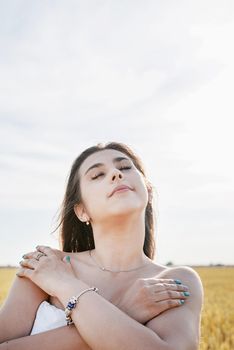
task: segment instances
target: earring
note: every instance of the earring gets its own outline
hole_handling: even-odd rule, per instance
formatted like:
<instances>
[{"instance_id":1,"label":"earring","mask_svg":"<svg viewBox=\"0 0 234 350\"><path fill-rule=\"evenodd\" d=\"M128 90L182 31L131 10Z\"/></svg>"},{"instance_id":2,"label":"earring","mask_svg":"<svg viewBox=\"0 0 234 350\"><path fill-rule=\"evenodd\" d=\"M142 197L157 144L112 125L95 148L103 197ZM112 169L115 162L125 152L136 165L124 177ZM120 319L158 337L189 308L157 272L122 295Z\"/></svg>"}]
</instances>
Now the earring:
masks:
<instances>
[{"instance_id":1,"label":"earring","mask_svg":"<svg viewBox=\"0 0 234 350\"><path fill-rule=\"evenodd\" d=\"M86 221L86 225L89 225L91 223L88 221Z\"/></svg>"}]
</instances>

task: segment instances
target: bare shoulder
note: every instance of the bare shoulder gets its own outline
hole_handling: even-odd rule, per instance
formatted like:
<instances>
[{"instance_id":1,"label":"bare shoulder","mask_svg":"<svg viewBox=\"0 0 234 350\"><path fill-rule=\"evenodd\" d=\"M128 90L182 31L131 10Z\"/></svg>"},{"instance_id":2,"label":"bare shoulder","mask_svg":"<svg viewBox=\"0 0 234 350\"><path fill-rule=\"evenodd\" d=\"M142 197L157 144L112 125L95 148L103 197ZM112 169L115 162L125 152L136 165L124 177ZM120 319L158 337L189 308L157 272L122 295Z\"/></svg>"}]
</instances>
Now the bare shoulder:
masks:
<instances>
[{"instance_id":1,"label":"bare shoulder","mask_svg":"<svg viewBox=\"0 0 234 350\"><path fill-rule=\"evenodd\" d=\"M162 269L161 273L164 274L171 275L169 274L175 275L175 274L181 277L184 277L194 279L198 279L200 280L199 274L193 268L189 266L174 266L170 267L162 265L159 265Z\"/></svg>"},{"instance_id":2,"label":"bare shoulder","mask_svg":"<svg viewBox=\"0 0 234 350\"><path fill-rule=\"evenodd\" d=\"M161 272L158 276L161 277L171 278L180 280L182 284L186 285L190 288L189 289L193 295L193 298L190 298L187 303L192 309L194 307L200 309L202 306L204 298L204 291L201 279L198 273L192 267L186 266L175 266L173 267L167 267L163 270Z\"/></svg>"},{"instance_id":3,"label":"bare shoulder","mask_svg":"<svg viewBox=\"0 0 234 350\"><path fill-rule=\"evenodd\" d=\"M204 295L202 283L199 275L194 269L188 266L176 266L172 267L167 267L158 274L156 278L179 279L181 283L188 286L190 294L189 298L186 298L185 305L169 309L165 311L148 322L146 326L158 334L161 338L165 340L171 349L178 349L183 350L188 349L197 350L199 346L201 315Z\"/></svg>"},{"instance_id":4,"label":"bare shoulder","mask_svg":"<svg viewBox=\"0 0 234 350\"><path fill-rule=\"evenodd\" d=\"M191 283L196 284L202 288L202 284L201 279L199 275L196 271L196 270L189 266L176 266L170 267L163 265L157 264L153 262L152 265L154 265L153 269L155 272L155 276L157 276L161 277L165 276L166 278L181 279L182 282L187 282Z\"/></svg>"},{"instance_id":5,"label":"bare shoulder","mask_svg":"<svg viewBox=\"0 0 234 350\"><path fill-rule=\"evenodd\" d=\"M188 266L176 266L171 268L164 271L163 274L164 274L169 277L175 277L181 280L185 285L185 283L202 296L203 296L203 287L201 279L198 273L192 268Z\"/></svg>"}]
</instances>

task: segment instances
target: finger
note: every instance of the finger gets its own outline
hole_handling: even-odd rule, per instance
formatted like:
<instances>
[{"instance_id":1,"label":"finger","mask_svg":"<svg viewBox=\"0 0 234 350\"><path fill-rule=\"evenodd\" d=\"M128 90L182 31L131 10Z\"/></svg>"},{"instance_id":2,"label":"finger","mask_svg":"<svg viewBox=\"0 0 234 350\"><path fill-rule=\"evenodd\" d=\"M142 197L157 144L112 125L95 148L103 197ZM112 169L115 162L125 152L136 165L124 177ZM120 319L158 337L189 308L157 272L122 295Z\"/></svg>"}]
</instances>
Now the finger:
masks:
<instances>
[{"instance_id":1,"label":"finger","mask_svg":"<svg viewBox=\"0 0 234 350\"><path fill-rule=\"evenodd\" d=\"M51 249L55 254L58 258L62 259L64 256L65 252L62 251L58 249L52 248Z\"/></svg>"},{"instance_id":2,"label":"finger","mask_svg":"<svg viewBox=\"0 0 234 350\"><path fill-rule=\"evenodd\" d=\"M170 299L185 299L189 297L191 295L187 292L180 292L168 290L161 292L155 294L154 300L157 302L158 301Z\"/></svg>"},{"instance_id":3,"label":"finger","mask_svg":"<svg viewBox=\"0 0 234 350\"><path fill-rule=\"evenodd\" d=\"M156 305L155 305L158 312L156 313L158 314L163 312L167 310L175 307L182 306L184 304L184 300L172 299L167 299L169 300L165 300L156 302Z\"/></svg>"},{"instance_id":4,"label":"finger","mask_svg":"<svg viewBox=\"0 0 234 350\"><path fill-rule=\"evenodd\" d=\"M37 250L32 252L27 253L22 256L24 259L33 259L31 258L37 259L38 254L45 254L43 253L42 253Z\"/></svg>"},{"instance_id":5,"label":"finger","mask_svg":"<svg viewBox=\"0 0 234 350\"><path fill-rule=\"evenodd\" d=\"M19 277L25 277L31 279L33 272L33 270L26 268L19 268L16 274Z\"/></svg>"},{"instance_id":6,"label":"finger","mask_svg":"<svg viewBox=\"0 0 234 350\"><path fill-rule=\"evenodd\" d=\"M73 269L73 259L68 255L67 255L63 257L62 260L64 262L68 265L70 266L70 267L73 271L77 277L78 277L74 270Z\"/></svg>"},{"instance_id":7,"label":"finger","mask_svg":"<svg viewBox=\"0 0 234 350\"><path fill-rule=\"evenodd\" d=\"M54 249L49 248L51 247L39 245L36 247L37 251L39 251L43 253L48 256L54 256L55 254L53 250Z\"/></svg>"},{"instance_id":8,"label":"finger","mask_svg":"<svg viewBox=\"0 0 234 350\"><path fill-rule=\"evenodd\" d=\"M23 267L27 267L31 269L35 269L38 266L39 262L38 260L34 259L28 259L20 261L20 265Z\"/></svg>"},{"instance_id":9,"label":"finger","mask_svg":"<svg viewBox=\"0 0 234 350\"><path fill-rule=\"evenodd\" d=\"M150 283L149 284L161 283L176 284L181 284L181 281L177 279L164 279L150 278L145 279L148 280L146 281Z\"/></svg>"},{"instance_id":10,"label":"finger","mask_svg":"<svg viewBox=\"0 0 234 350\"><path fill-rule=\"evenodd\" d=\"M189 289L189 287L185 285L181 284L182 285L174 285L172 284L165 287L173 290L182 291L188 291Z\"/></svg>"},{"instance_id":11,"label":"finger","mask_svg":"<svg viewBox=\"0 0 234 350\"><path fill-rule=\"evenodd\" d=\"M25 253L22 257L22 258L27 259L27 258L31 258L35 252L39 253L37 251L33 251L31 252Z\"/></svg>"},{"instance_id":12,"label":"finger","mask_svg":"<svg viewBox=\"0 0 234 350\"><path fill-rule=\"evenodd\" d=\"M159 292L165 290L183 291L187 291L190 289L187 286L183 285L179 285L171 283L172 284L164 283L160 283L158 284L150 285L149 287L152 292Z\"/></svg>"},{"instance_id":13,"label":"finger","mask_svg":"<svg viewBox=\"0 0 234 350\"><path fill-rule=\"evenodd\" d=\"M153 284L148 287L150 291L153 291L151 292L156 293L167 290L168 289L173 289L177 287L177 285L176 284L172 284L168 283L169 284L161 283L155 283L157 284Z\"/></svg>"},{"instance_id":14,"label":"finger","mask_svg":"<svg viewBox=\"0 0 234 350\"><path fill-rule=\"evenodd\" d=\"M71 263L71 259L69 255L66 255L62 260L70 264Z\"/></svg>"},{"instance_id":15,"label":"finger","mask_svg":"<svg viewBox=\"0 0 234 350\"><path fill-rule=\"evenodd\" d=\"M38 253L38 250L34 250L34 251L29 252L23 255L22 257L23 259L36 258ZM63 252L60 250L56 249L52 249L52 250L55 254L56 255L61 259Z\"/></svg>"},{"instance_id":16,"label":"finger","mask_svg":"<svg viewBox=\"0 0 234 350\"><path fill-rule=\"evenodd\" d=\"M67 255L63 257L62 260L64 262L69 265L73 272L76 277L79 278L78 273L77 275L76 269L73 268L73 258L71 256Z\"/></svg>"}]
</instances>

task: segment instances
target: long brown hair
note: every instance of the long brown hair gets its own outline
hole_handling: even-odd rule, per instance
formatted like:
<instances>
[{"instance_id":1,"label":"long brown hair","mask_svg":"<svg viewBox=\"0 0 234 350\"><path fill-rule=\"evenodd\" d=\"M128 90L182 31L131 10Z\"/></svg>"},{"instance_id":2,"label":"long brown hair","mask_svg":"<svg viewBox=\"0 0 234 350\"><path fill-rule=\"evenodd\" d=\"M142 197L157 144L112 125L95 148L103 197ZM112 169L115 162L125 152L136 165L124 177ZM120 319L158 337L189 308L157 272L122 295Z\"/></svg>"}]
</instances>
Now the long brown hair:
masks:
<instances>
[{"instance_id":1,"label":"long brown hair","mask_svg":"<svg viewBox=\"0 0 234 350\"><path fill-rule=\"evenodd\" d=\"M153 186L147 179L143 165L139 157L126 144L115 142L110 142L105 144L99 143L95 146L90 147L83 151L75 160L72 165L67 184L66 189L59 216L60 223L55 230L57 230L60 226L59 234L60 246L63 251L68 252L79 252L94 249L95 247L93 233L91 225L87 225L83 222L79 220L74 211L74 205L82 202L80 186L80 181L78 173L81 165L86 158L96 152L108 149L111 149L119 151L127 155L132 161L136 167L143 175L149 194L149 200L145 212L145 237L143 250L147 257L153 260L155 252L155 240L154 236L155 220L155 214L152 201L153 197Z\"/></svg>"}]
</instances>

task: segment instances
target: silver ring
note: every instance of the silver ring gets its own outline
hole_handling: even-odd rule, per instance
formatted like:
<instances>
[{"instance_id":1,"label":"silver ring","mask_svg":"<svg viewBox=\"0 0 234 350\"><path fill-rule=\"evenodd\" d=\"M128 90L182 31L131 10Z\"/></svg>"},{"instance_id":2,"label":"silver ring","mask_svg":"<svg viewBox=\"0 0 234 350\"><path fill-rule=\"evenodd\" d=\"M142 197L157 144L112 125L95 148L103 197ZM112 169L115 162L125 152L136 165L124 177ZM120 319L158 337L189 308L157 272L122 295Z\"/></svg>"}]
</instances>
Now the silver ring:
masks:
<instances>
[{"instance_id":1,"label":"silver ring","mask_svg":"<svg viewBox=\"0 0 234 350\"><path fill-rule=\"evenodd\" d=\"M39 260L42 256L46 256L46 254L42 253L39 252L36 258L35 258L38 262Z\"/></svg>"}]
</instances>

